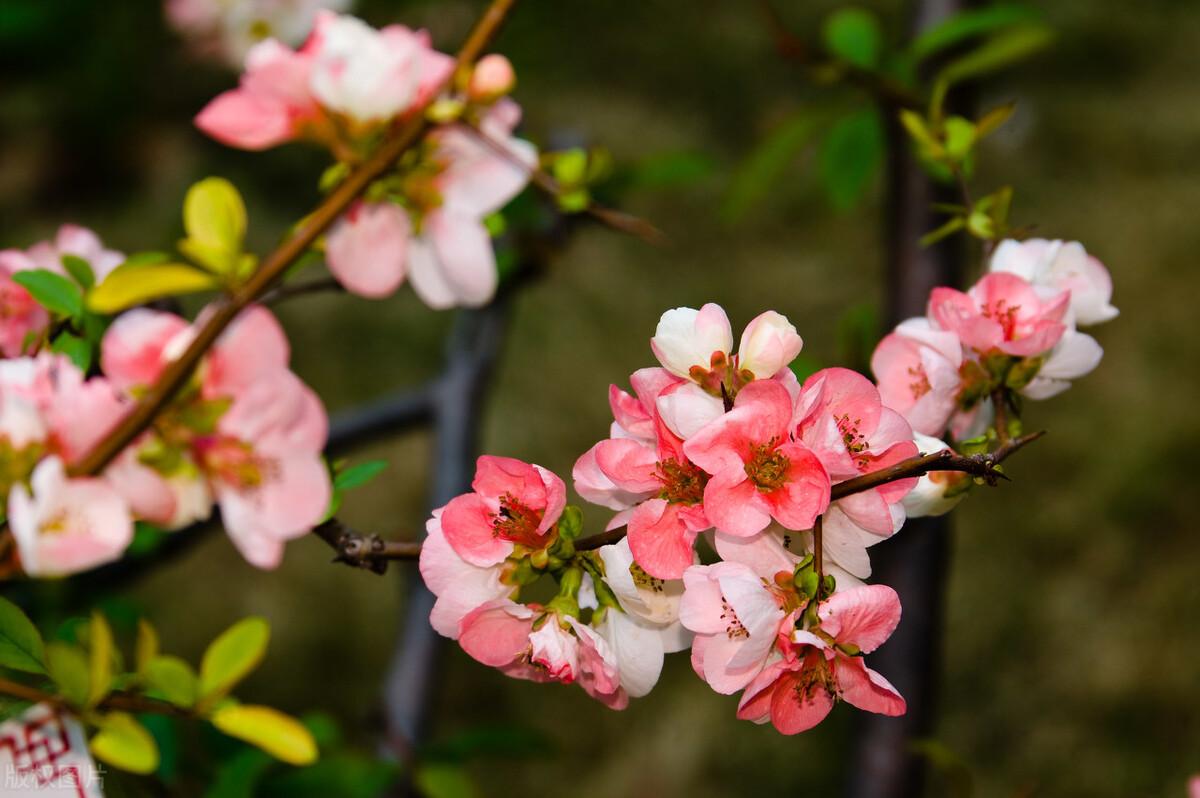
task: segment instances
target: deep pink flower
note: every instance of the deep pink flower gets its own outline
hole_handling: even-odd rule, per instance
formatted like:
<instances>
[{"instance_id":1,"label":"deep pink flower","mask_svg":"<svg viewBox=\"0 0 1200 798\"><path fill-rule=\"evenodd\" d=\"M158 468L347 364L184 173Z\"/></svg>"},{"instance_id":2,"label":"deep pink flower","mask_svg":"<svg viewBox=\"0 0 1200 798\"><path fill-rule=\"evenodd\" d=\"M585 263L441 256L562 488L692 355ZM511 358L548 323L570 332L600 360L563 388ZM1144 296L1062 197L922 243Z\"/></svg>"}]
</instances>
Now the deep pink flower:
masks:
<instances>
[{"instance_id":1,"label":"deep pink flower","mask_svg":"<svg viewBox=\"0 0 1200 798\"><path fill-rule=\"evenodd\" d=\"M471 564L458 555L446 540L441 524L443 510L438 508L426 522L427 534L421 548L419 567L423 582L437 598L430 616L430 622L434 629L444 636L454 639L459 638L461 622L465 616L477 608L492 601L505 598L515 590L501 581L502 563L483 567Z\"/></svg>"},{"instance_id":2,"label":"deep pink flower","mask_svg":"<svg viewBox=\"0 0 1200 798\"><path fill-rule=\"evenodd\" d=\"M880 342L872 356L871 368L878 382L878 390L884 405L902 414L917 432L935 436L943 433L956 409L961 380L959 369L962 363L962 344L954 333L936 329L924 318L914 318L903 322Z\"/></svg>"},{"instance_id":3,"label":"deep pink flower","mask_svg":"<svg viewBox=\"0 0 1200 798\"><path fill-rule=\"evenodd\" d=\"M456 497L445 506L441 518L441 526L448 543L463 560L478 567L487 567L501 562L512 554L516 545L538 550L551 541L550 534L565 506L565 484L558 476L541 467L508 457L482 456L477 461L476 475L472 484L473 492Z\"/></svg>"},{"instance_id":4,"label":"deep pink flower","mask_svg":"<svg viewBox=\"0 0 1200 798\"><path fill-rule=\"evenodd\" d=\"M1022 358L1048 352L1063 335L1067 328L1063 321L1070 304L1070 291L1063 291L1043 299L1027 280L1007 272L994 272L986 275L966 293L943 287L935 288L931 294L928 307L928 316L939 328L956 333L964 344L983 354L994 350Z\"/></svg>"},{"instance_id":5,"label":"deep pink flower","mask_svg":"<svg viewBox=\"0 0 1200 798\"><path fill-rule=\"evenodd\" d=\"M766 666L748 686L739 704L738 717L760 723L770 720L777 730L784 734L795 734L817 726L828 714L837 700L843 700L863 710L886 715L902 715L906 709L904 699L881 675L866 667L862 658L846 651L869 653L888 639L900 620L900 603L895 591L884 585L869 585L834 594L818 607L819 629L810 631L796 631L793 636L794 648L788 647L783 657Z\"/></svg>"},{"instance_id":6,"label":"deep pink flower","mask_svg":"<svg viewBox=\"0 0 1200 798\"><path fill-rule=\"evenodd\" d=\"M790 433L793 404L788 391L780 382L757 380L741 388L732 410L709 424L684 444L683 450L689 459L712 476L704 490L704 508L709 520L721 531L736 536L749 536L761 532L773 518L786 528L799 530L811 528L814 520L828 507L830 492L829 475L815 454L803 443L792 439Z\"/></svg>"}]
</instances>

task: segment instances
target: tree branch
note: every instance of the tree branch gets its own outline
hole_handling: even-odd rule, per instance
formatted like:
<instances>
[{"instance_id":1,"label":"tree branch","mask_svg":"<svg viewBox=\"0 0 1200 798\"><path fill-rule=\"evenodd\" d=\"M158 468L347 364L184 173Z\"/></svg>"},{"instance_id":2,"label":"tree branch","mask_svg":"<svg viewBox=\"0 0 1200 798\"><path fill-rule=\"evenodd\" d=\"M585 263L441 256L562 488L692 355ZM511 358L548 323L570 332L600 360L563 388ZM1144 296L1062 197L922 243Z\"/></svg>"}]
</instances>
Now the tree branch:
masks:
<instances>
[{"instance_id":1,"label":"tree branch","mask_svg":"<svg viewBox=\"0 0 1200 798\"><path fill-rule=\"evenodd\" d=\"M154 420L188 379L207 351L242 310L263 296L281 276L373 181L385 173L403 153L416 143L429 127L424 115L425 105L414 110L392 135L385 140L370 158L352 172L306 219L296 232L265 258L256 272L233 295L218 303L215 310L182 355L167 366L160 377L128 414L71 471L75 474L95 474L102 470ZM516 0L493 0L458 53L455 73L472 64L497 32ZM437 91L430 93L431 100L454 79L453 73Z\"/></svg>"},{"instance_id":2,"label":"tree branch","mask_svg":"<svg viewBox=\"0 0 1200 798\"><path fill-rule=\"evenodd\" d=\"M422 542L386 541L374 534L364 535L347 526L334 517L313 528L312 533L327 543L336 552L333 561L381 574L386 573L388 562L392 560L409 560L419 558Z\"/></svg>"},{"instance_id":3,"label":"tree branch","mask_svg":"<svg viewBox=\"0 0 1200 798\"><path fill-rule=\"evenodd\" d=\"M112 710L136 713L150 713L181 717L194 717L193 713L168 702L126 692L113 692L97 705L98 710ZM73 709L62 697L25 684L0 677L0 693L35 703L47 703L74 713Z\"/></svg>"}]
</instances>

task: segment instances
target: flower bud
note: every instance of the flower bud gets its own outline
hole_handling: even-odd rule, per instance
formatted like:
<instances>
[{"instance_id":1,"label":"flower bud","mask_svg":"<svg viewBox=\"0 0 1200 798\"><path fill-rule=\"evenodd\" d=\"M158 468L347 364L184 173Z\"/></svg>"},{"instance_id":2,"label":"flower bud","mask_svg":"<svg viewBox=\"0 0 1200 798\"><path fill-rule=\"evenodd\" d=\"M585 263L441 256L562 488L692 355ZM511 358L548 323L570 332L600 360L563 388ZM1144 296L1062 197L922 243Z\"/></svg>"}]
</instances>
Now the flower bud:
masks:
<instances>
[{"instance_id":1,"label":"flower bud","mask_svg":"<svg viewBox=\"0 0 1200 798\"><path fill-rule=\"evenodd\" d=\"M716 304L708 303L699 310L688 308L676 308L663 313L656 330L656 334L651 340L651 348L663 367L680 377L693 378L692 369L696 368L705 373L712 367L714 354L727 355L732 348L732 333L728 319L723 309Z\"/></svg>"},{"instance_id":2,"label":"flower bud","mask_svg":"<svg viewBox=\"0 0 1200 798\"><path fill-rule=\"evenodd\" d=\"M802 349L803 342L796 329L786 317L774 311L768 311L761 314L749 323L743 332L739 345L739 371L749 371L756 379L768 379L792 362Z\"/></svg>"},{"instance_id":3,"label":"flower bud","mask_svg":"<svg viewBox=\"0 0 1200 798\"><path fill-rule=\"evenodd\" d=\"M468 83L467 94L469 99L476 102L489 103L511 92L515 85L515 73L511 63L505 56L497 54L489 54L478 61Z\"/></svg>"}]
</instances>

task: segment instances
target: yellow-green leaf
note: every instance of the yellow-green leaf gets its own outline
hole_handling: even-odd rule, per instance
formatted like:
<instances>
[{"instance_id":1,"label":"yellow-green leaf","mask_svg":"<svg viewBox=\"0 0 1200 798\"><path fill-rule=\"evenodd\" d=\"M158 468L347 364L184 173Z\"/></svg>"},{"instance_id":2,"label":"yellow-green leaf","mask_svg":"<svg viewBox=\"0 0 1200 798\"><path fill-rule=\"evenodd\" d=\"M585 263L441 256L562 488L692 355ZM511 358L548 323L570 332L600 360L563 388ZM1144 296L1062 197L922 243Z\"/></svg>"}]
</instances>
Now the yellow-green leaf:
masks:
<instances>
[{"instance_id":1,"label":"yellow-green leaf","mask_svg":"<svg viewBox=\"0 0 1200 798\"><path fill-rule=\"evenodd\" d=\"M159 752L153 737L141 724L127 713L110 713L99 721L100 731L90 740L90 748L96 757L116 768L140 774L149 774L157 769L159 762Z\"/></svg>"},{"instance_id":2,"label":"yellow-green leaf","mask_svg":"<svg viewBox=\"0 0 1200 798\"><path fill-rule=\"evenodd\" d=\"M111 628L102 614L97 611L92 611L89 629L89 677L88 706L96 706L110 690L113 677L113 638Z\"/></svg>"},{"instance_id":3,"label":"yellow-green leaf","mask_svg":"<svg viewBox=\"0 0 1200 798\"><path fill-rule=\"evenodd\" d=\"M211 717L212 724L225 734L240 739L253 745L284 762L295 765L309 765L317 759L317 745L309 730L297 720L272 708L264 706L234 704L220 708Z\"/></svg>"},{"instance_id":4,"label":"yellow-green leaf","mask_svg":"<svg viewBox=\"0 0 1200 798\"><path fill-rule=\"evenodd\" d=\"M116 269L87 295L87 306L96 313L112 314L138 304L164 297L190 293L218 288L219 283L214 276L194 267L178 263L152 264L139 265L126 263Z\"/></svg>"},{"instance_id":5,"label":"yellow-green leaf","mask_svg":"<svg viewBox=\"0 0 1200 798\"><path fill-rule=\"evenodd\" d=\"M141 618L138 622L138 628L135 653L137 672L143 673L150 661L159 655L160 645L158 635L154 627L148 620Z\"/></svg>"},{"instance_id":6,"label":"yellow-green leaf","mask_svg":"<svg viewBox=\"0 0 1200 798\"><path fill-rule=\"evenodd\" d=\"M46 645L46 657L49 673L62 695L71 705L79 707L85 706L90 695L90 674L88 661L82 649L75 645L58 641L54 641Z\"/></svg>"},{"instance_id":7,"label":"yellow-green leaf","mask_svg":"<svg viewBox=\"0 0 1200 798\"><path fill-rule=\"evenodd\" d=\"M226 179L211 176L195 184L189 190L184 201L184 222L187 238L180 250L205 266L221 274L227 273L236 263L236 257L240 254L247 223L245 206L236 188Z\"/></svg>"},{"instance_id":8,"label":"yellow-green leaf","mask_svg":"<svg viewBox=\"0 0 1200 798\"><path fill-rule=\"evenodd\" d=\"M148 686L160 692L167 701L180 707L189 708L195 704L198 696L198 681L195 672L187 662L175 656L156 656L147 663L144 674Z\"/></svg>"},{"instance_id":9,"label":"yellow-green leaf","mask_svg":"<svg viewBox=\"0 0 1200 798\"><path fill-rule=\"evenodd\" d=\"M266 620L260 617L248 617L236 623L212 642L203 655L200 672L200 695L206 699L225 694L257 667L265 654L271 631Z\"/></svg>"},{"instance_id":10,"label":"yellow-green leaf","mask_svg":"<svg viewBox=\"0 0 1200 798\"><path fill-rule=\"evenodd\" d=\"M46 661L43 641L36 628L20 608L6 599L0 597L0 666L7 668L33 673L46 673Z\"/></svg>"}]
</instances>

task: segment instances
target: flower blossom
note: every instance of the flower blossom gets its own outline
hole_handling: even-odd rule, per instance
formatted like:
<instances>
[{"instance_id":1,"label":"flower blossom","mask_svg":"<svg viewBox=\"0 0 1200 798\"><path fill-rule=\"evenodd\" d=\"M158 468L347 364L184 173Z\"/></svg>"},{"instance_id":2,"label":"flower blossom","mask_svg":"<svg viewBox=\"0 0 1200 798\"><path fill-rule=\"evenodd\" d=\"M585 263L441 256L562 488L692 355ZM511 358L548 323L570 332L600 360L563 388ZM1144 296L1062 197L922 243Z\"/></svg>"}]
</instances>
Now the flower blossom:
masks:
<instances>
[{"instance_id":1,"label":"flower blossom","mask_svg":"<svg viewBox=\"0 0 1200 798\"><path fill-rule=\"evenodd\" d=\"M1070 291L1060 291L1044 299L1027 280L1007 272L993 272L986 275L966 293L943 287L933 289L928 306L928 316L939 328L955 333L966 346L981 354L997 351L1004 354L1019 357L1037 356L1047 352L1061 339L1067 328L1063 321L1070 305Z\"/></svg>"},{"instance_id":2,"label":"flower blossom","mask_svg":"<svg viewBox=\"0 0 1200 798\"><path fill-rule=\"evenodd\" d=\"M31 340L40 337L48 328L49 314L33 298L26 289L11 278L20 271L42 269L65 276L66 272L62 264L63 255L71 255L87 261L98 283L126 259L122 253L106 248L93 231L73 224L63 224L52 241L39 242L25 250L11 249L0 250L0 353L9 358L16 357L26 351Z\"/></svg>"},{"instance_id":3,"label":"flower blossom","mask_svg":"<svg viewBox=\"0 0 1200 798\"><path fill-rule=\"evenodd\" d=\"M808 630L797 629L791 636L790 645L781 646L782 655L763 668L747 687L739 703L738 717L760 723L770 722L782 734L796 734L816 726L827 716L836 701L843 700L863 710L893 716L905 713L905 701L885 678L865 665L859 653L870 653L889 638L900 620L901 607L896 592L885 585L870 585L838 593L821 602L817 610L819 626Z\"/></svg>"},{"instance_id":4,"label":"flower blossom","mask_svg":"<svg viewBox=\"0 0 1200 798\"><path fill-rule=\"evenodd\" d=\"M145 433L110 467L110 475L142 518L171 527L207 516L213 498L221 508L223 522L234 544L248 561L261 568L275 568L281 560L285 542L307 533L322 517L332 495L328 472L321 458L328 423L321 400L288 369L289 347L280 325L268 311L256 306L242 313L213 346L201 367L198 385L183 394L155 431ZM123 390L132 394L154 381L169 362L187 346L195 332L190 324L170 314L143 309L124 313L107 332L102 344L101 360L104 372Z\"/></svg>"},{"instance_id":5,"label":"flower blossom","mask_svg":"<svg viewBox=\"0 0 1200 798\"><path fill-rule=\"evenodd\" d=\"M959 371L963 361L962 345L956 334L934 328L926 318L918 317L903 322L879 343L871 359L871 368L877 380L881 400L886 406L902 414L915 431L928 435L941 435L957 409L961 382Z\"/></svg>"},{"instance_id":6,"label":"flower blossom","mask_svg":"<svg viewBox=\"0 0 1200 798\"><path fill-rule=\"evenodd\" d=\"M254 45L270 37L288 44L300 44L308 34L319 10L343 11L349 6L349 0L167 0L165 7L167 21L188 43L198 55L219 60L235 67L240 65L248 52Z\"/></svg>"},{"instance_id":7,"label":"flower blossom","mask_svg":"<svg viewBox=\"0 0 1200 798\"><path fill-rule=\"evenodd\" d=\"M1015 274L1030 282L1040 293L1047 297L1064 290L1070 291L1070 308L1078 325L1087 326L1102 323L1115 318L1120 312L1111 304L1112 282L1108 271L1100 261L1087 253L1081 243L1058 240L1033 239L1022 241L1009 239L1000 242L991 258L989 270L994 273L1003 272Z\"/></svg>"}]
</instances>

